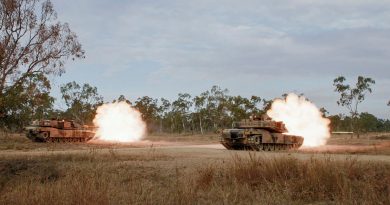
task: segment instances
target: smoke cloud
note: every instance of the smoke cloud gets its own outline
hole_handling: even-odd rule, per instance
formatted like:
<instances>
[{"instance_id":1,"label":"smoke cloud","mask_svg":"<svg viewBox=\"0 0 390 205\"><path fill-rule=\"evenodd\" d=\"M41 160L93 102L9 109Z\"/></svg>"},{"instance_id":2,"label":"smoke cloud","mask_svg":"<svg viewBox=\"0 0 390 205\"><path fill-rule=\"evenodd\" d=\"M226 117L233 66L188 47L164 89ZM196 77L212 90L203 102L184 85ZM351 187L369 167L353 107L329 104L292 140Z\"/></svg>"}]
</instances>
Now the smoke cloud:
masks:
<instances>
[{"instance_id":1,"label":"smoke cloud","mask_svg":"<svg viewBox=\"0 0 390 205\"><path fill-rule=\"evenodd\" d=\"M291 93L284 99L276 99L273 103L270 110L267 113L269 117L276 121L283 121L285 124L288 131L288 134L297 135L304 137L304 141L303 146L310 147L314 147L322 145L325 145L327 141L330 137L330 132L329 128L330 120L323 117L323 115L317 107L311 102L305 99L305 97L299 97L298 95Z\"/></svg>"},{"instance_id":2,"label":"smoke cloud","mask_svg":"<svg viewBox=\"0 0 390 205\"><path fill-rule=\"evenodd\" d=\"M98 127L95 137L100 140L122 142L134 142L139 141L145 136L146 130L146 123L142 120L141 113L137 110L133 108L128 104L124 102L119 102L117 103L110 103L104 104L97 109L97 113L93 121L94 125Z\"/></svg>"}]
</instances>

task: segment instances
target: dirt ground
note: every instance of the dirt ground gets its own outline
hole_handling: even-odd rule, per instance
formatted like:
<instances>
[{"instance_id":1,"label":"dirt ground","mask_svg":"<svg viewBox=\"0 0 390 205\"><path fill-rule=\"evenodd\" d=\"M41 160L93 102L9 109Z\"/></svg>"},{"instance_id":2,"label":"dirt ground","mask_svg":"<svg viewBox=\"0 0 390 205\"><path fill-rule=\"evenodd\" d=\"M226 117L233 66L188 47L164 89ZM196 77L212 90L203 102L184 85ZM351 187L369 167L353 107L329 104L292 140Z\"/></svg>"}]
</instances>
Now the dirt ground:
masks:
<instances>
[{"instance_id":1,"label":"dirt ground","mask_svg":"<svg viewBox=\"0 0 390 205\"><path fill-rule=\"evenodd\" d=\"M37 143L29 141L23 134L16 134L0 138L0 157L13 156L23 156L60 154L69 153L87 153L92 151L99 153L107 153L113 150L122 154L129 154L142 155L151 152L157 152L174 158L189 159L192 161L219 160L230 158L234 155L247 155L248 151L241 151L227 150L220 144L218 135L213 134L209 135L154 135L147 137L142 142L128 143L114 143L97 140L92 140L87 143L66 144L48 143ZM302 159L306 159L316 157L321 158L325 157L340 158L344 158L353 157L362 160L390 162L390 133L370 133L372 134L361 135L359 139L355 138L351 139L349 135L335 135L328 141L328 145L312 148L307 148L303 147L299 150L283 151L264 151L257 153L270 158L276 157L293 156Z\"/></svg>"}]
</instances>

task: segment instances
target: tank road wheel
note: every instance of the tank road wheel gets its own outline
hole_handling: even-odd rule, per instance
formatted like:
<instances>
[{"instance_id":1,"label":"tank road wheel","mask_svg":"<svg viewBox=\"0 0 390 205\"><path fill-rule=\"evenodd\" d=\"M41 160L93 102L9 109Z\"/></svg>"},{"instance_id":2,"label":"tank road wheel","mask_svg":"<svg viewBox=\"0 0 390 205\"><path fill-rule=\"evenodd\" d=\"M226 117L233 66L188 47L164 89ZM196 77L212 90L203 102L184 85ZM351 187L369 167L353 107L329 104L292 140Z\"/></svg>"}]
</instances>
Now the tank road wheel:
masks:
<instances>
[{"instance_id":1,"label":"tank road wheel","mask_svg":"<svg viewBox=\"0 0 390 205\"><path fill-rule=\"evenodd\" d=\"M267 144L265 144L263 148L264 151L269 151L269 145Z\"/></svg>"},{"instance_id":2,"label":"tank road wheel","mask_svg":"<svg viewBox=\"0 0 390 205\"><path fill-rule=\"evenodd\" d=\"M263 144L258 144L257 146L259 151L263 151Z\"/></svg>"},{"instance_id":3,"label":"tank road wheel","mask_svg":"<svg viewBox=\"0 0 390 205\"><path fill-rule=\"evenodd\" d=\"M50 133L48 132L43 132L39 134L43 141L46 142L47 142L50 136Z\"/></svg>"}]
</instances>

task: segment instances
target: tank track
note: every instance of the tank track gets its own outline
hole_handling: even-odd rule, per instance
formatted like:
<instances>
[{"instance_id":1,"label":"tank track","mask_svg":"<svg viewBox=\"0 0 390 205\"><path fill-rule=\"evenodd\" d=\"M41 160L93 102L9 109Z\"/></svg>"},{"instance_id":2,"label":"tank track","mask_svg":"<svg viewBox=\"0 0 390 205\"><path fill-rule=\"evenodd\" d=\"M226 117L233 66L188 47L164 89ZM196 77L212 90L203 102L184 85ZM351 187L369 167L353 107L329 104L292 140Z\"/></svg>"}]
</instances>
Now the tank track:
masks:
<instances>
[{"instance_id":1,"label":"tank track","mask_svg":"<svg viewBox=\"0 0 390 205\"><path fill-rule=\"evenodd\" d=\"M87 137L89 138L81 137L76 137L78 138L72 137L49 137L45 136L45 137L28 133L27 136L30 139L35 142L39 142L54 143L75 143L79 142L81 143L86 142L92 139L94 137Z\"/></svg>"},{"instance_id":2,"label":"tank track","mask_svg":"<svg viewBox=\"0 0 390 205\"><path fill-rule=\"evenodd\" d=\"M271 144L273 143L267 144L249 145L231 145L227 143L223 142L220 143L227 149L230 150L242 150L261 151L268 151L287 150L294 150L299 148L302 144Z\"/></svg>"},{"instance_id":3,"label":"tank track","mask_svg":"<svg viewBox=\"0 0 390 205\"><path fill-rule=\"evenodd\" d=\"M86 142L92 139L93 138L66 138L60 137L62 138L58 137L51 137L47 139L46 138L45 142L52 143L73 143L82 142Z\"/></svg>"}]
</instances>

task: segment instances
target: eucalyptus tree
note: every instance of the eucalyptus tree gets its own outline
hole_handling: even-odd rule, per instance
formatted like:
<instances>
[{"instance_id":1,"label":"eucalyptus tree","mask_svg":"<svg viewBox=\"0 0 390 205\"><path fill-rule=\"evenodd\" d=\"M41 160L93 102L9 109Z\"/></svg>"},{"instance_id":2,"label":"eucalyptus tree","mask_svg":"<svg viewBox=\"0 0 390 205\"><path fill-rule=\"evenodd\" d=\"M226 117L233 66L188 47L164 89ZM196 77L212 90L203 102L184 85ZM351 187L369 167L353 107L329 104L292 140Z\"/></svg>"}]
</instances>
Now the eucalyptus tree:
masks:
<instances>
[{"instance_id":1,"label":"eucalyptus tree","mask_svg":"<svg viewBox=\"0 0 390 205\"><path fill-rule=\"evenodd\" d=\"M186 127L187 122L189 119L189 112L191 107L193 103L191 100L191 95L187 93L179 93L178 95L178 99L172 102L172 107L174 114L175 112L176 117L180 119L182 126L182 131L185 132L187 131Z\"/></svg>"},{"instance_id":2,"label":"eucalyptus tree","mask_svg":"<svg viewBox=\"0 0 390 205\"><path fill-rule=\"evenodd\" d=\"M160 100L160 104L158 107L158 116L160 123L160 132L163 132L164 122L164 120L168 120L168 123L166 124L170 124L171 133L172 131L173 133L172 118L170 114L171 109L171 105L170 101L164 98L161 98Z\"/></svg>"},{"instance_id":3,"label":"eucalyptus tree","mask_svg":"<svg viewBox=\"0 0 390 205\"><path fill-rule=\"evenodd\" d=\"M237 96L230 96L228 102L229 115L231 120L230 125L233 121L237 121L246 118L250 117L249 116L248 112L251 107L251 103L250 100L244 97L242 97L239 95Z\"/></svg>"},{"instance_id":4,"label":"eucalyptus tree","mask_svg":"<svg viewBox=\"0 0 390 205\"><path fill-rule=\"evenodd\" d=\"M153 128L153 124L155 121L157 117L158 110L158 106L157 102L158 100L148 96L144 96L139 98L135 101L134 106L141 114L142 115L142 119L146 122L148 126L148 129L150 132Z\"/></svg>"},{"instance_id":5,"label":"eucalyptus tree","mask_svg":"<svg viewBox=\"0 0 390 205\"><path fill-rule=\"evenodd\" d=\"M212 121L213 125L213 129L216 130L225 125L227 120L228 121L229 121L228 110L228 101L229 97L228 94L229 90L227 89L222 89L221 87L217 86L212 86L210 93L207 100L208 107L206 108L209 110L210 114L210 120Z\"/></svg>"},{"instance_id":6,"label":"eucalyptus tree","mask_svg":"<svg viewBox=\"0 0 390 205\"><path fill-rule=\"evenodd\" d=\"M62 95L62 99L64 100L67 107L66 114L69 118L75 119L78 123L82 124L91 123L95 115L97 107L103 103L103 98L98 92L97 87L92 86L87 84L80 85L74 81L61 86L60 89Z\"/></svg>"},{"instance_id":7,"label":"eucalyptus tree","mask_svg":"<svg viewBox=\"0 0 390 205\"><path fill-rule=\"evenodd\" d=\"M120 95L118 98L113 100L113 103L125 102L126 103L129 105L132 105L131 101L127 99L126 98L124 95Z\"/></svg>"},{"instance_id":8,"label":"eucalyptus tree","mask_svg":"<svg viewBox=\"0 0 390 205\"><path fill-rule=\"evenodd\" d=\"M2 110L3 115L0 122L3 128L5 127L13 130L17 129L18 130L22 128L33 120L38 119L48 118L53 108L54 98L50 96L50 91L51 87L49 82L45 76L40 74L31 74L26 81L14 87L8 92L7 97L3 101L4 108L8 108L7 109Z\"/></svg>"},{"instance_id":9,"label":"eucalyptus tree","mask_svg":"<svg viewBox=\"0 0 390 205\"><path fill-rule=\"evenodd\" d=\"M367 93L372 93L372 89L371 86L376 83L372 78L368 78L361 76L359 76L355 85L353 86L345 83L346 79L343 75L338 77L333 80L333 86L335 87L335 91L339 93L340 97L337 103L340 106L342 106L348 109L351 119L350 127L353 132L357 132L357 136L359 139L359 129L358 118L359 114L358 105L364 101Z\"/></svg>"},{"instance_id":10,"label":"eucalyptus tree","mask_svg":"<svg viewBox=\"0 0 390 205\"><path fill-rule=\"evenodd\" d=\"M32 76L40 76L41 79L50 75L61 75L65 71L64 66L67 59L84 58L84 51L76 36L67 23L62 23L57 20L57 15L50 0L2 0L0 3L0 113L0 117L6 117L7 113L6 101L8 97L14 93L30 80ZM21 103L18 100L13 103Z\"/></svg>"},{"instance_id":11,"label":"eucalyptus tree","mask_svg":"<svg viewBox=\"0 0 390 205\"><path fill-rule=\"evenodd\" d=\"M193 101L195 112L195 116L196 114L199 124L199 129L202 135L204 134L203 123L204 119L203 121L204 116L206 116L207 112L206 104L206 100L207 96L206 93L203 93L199 96L194 97Z\"/></svg>"}]
</instances>

